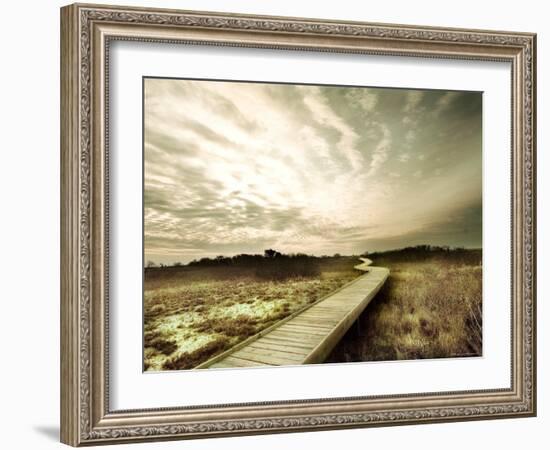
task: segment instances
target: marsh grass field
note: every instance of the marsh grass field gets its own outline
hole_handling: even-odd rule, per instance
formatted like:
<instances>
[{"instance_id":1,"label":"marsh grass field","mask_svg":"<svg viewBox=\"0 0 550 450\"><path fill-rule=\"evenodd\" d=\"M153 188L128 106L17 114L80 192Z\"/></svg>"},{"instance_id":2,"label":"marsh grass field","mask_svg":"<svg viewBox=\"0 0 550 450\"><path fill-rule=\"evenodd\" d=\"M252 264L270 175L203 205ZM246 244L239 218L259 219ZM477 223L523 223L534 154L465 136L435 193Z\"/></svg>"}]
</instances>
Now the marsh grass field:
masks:
<instances>
[{"instance_id":1,"label":"marsh grass field","mask_svg":"<svg viewBox=\"0 0 550 450\"><path fill-rule=\"evenodd\" d=\"M282 263L284 267L277 261L261 261L264 267L259 271L257 265L235 266L228 264L215 265L211 267L193 266L154 268L145 269L144 309L144 369L156 371L190 369L303 308L351 281L361 274L353 269L358 260L353 257L332 257L301 260L297 271L288 261Z\"/></svg>"},{"instance_id":2,"label":"marsh grass field","mask_svg":"<svg viewBox=\"0 0 550 450\"><path fill-rule=\"evenodd\" d=\"M370 255L375 265L384 266L390 268L390 276L383 288L364 311L356 323L341 340L325 362L342 362L379 361L478 356L482 356L482 250L428 250L421 247Z\"/></svg>"},{"instance_id":3,"label":"marsh grass field","mask_svg":"<svg viewBox=\"0 0 550 450\"><path fill-rule=\"evenodd\" d=\"M291 259L279 254L245 264L236 264L227 258L202 264L145 269L144 303L144 369L151 371L191 369L327 295L361 275L353 266L359 262L356 256L306 257ZM481 250L452 250L422 246L398 251L368 255L376 265L390 268L390 277L383 288L332 352L327 362L341 362L431 358L481 355L482 348L481 279Z\"/></svg>"}]
</instances>

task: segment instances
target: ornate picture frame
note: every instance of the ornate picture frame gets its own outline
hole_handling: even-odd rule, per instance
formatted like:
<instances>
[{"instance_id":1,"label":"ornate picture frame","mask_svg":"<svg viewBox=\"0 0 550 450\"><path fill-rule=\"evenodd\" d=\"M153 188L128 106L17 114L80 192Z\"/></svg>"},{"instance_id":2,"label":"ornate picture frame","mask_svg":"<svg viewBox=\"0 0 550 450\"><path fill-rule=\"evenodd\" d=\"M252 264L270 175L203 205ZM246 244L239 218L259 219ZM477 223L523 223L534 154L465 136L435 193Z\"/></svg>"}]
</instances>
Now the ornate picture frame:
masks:
<instances>
[{"instance_id":1,"label":"ornate picture frame","mask_svg":"<svg viewBox=\"0 0 550 450\"><path fill-rule=\"evenodd\" d=\"M375 426L535 416L536 412L536 157L536 94L536 35L528 33L440 28L217 13L76 4L61 8L61 441L72 446L283 432L291 432ZM129 410L111 410L109 398L109 238L109 151L108 70L111 42L129 41L311 51L429 58L508 62L511 66L511 155L512 159L511 208L511 386L507 388L382 396L297 400L189 407Z\"/></svg>"}]
</instances>

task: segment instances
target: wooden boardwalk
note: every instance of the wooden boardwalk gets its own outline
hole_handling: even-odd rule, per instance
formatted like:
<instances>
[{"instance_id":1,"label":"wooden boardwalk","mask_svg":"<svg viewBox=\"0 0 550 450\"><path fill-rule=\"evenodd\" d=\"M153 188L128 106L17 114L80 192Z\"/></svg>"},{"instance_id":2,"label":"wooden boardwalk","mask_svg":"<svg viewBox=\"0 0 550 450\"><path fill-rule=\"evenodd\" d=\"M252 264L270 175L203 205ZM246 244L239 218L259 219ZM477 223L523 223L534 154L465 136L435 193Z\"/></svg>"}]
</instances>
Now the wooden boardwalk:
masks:
<instances>
[{"instance_id":1,"label":"wooden boardwalk","mask_svg":"<svg viewBox=\"0 0 550 450\"><path fill-rule=\"evenodd\" d=\"M354 268L367 272L332 294L244 341L231 349L203 363L195 368L229 368L263 366L294 365L323 362L343 336L383 285L389 274L388 268L370 266L371 261L365 258L360 258L363 262Z\"/></svg>"}]
</instances>

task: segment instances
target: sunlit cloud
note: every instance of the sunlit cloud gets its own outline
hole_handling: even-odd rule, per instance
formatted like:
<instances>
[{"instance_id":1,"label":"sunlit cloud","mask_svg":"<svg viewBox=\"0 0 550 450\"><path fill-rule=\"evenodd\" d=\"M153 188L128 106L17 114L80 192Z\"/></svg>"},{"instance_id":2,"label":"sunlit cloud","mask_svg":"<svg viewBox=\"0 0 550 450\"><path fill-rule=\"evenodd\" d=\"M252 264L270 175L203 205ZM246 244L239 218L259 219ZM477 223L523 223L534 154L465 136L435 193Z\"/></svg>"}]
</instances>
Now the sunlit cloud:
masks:
<instances>
[{"instance_id":1,"label":"sunlit cloud","mask_svg":"<svg viewBox=\"0 0 550 450\"><path fill-rule=\"evenodd\" d=\"M314 254L357 254L365 251L408 245L421 238L425 243L472 246L481 246L481 97L479 93L370 88L357 88L162 79L146 79L144 85L144 235L146 260L168 263L221 254L257 253L270 246L284 252L304 252Z\"/></svg>"}]
</instances>

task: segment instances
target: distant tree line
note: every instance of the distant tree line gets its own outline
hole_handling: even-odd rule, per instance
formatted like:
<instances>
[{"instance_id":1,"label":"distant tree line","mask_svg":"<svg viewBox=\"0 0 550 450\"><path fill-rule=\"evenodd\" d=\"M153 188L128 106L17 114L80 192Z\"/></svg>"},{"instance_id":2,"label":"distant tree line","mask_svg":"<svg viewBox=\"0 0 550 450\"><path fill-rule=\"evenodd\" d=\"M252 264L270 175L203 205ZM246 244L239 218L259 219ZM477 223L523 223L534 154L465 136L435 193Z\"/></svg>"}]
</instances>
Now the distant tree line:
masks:
<instances>
[{"instance_id":1,"label":"distant tree line","mask_svg":"<svg viewBox=\"0 0 550 450\"><path fill-rule=\"evenodd\" d=\"M343 256L338 253L331 255L314 256L301 253L284 254L272 249L266 249L263 254L240 254L233 256L226 256L220 255L212 258L206 257L193 260L186 265L181 262L176 262L169 264L160 263L150 260L146 261L145 268L149 269L158 268L185 267L221 267L225 266L242 267L253 267L257 265L268 261L272 263L276 261L280 262L291 260L297 261L302 260L318 260L337 259Z\"/></svg>"},{"instance_id":2,"label":"distant tree line","mask_svg":"<svg viewBox=\"0 0 550 450\"><path fill-rule=\"evenodd\" d=\"M366 256L368 255L373 256L382 254L397 253L415 253L438 252L463 251L465 248L461 246L454 247L445 245L441 246L424 244L414 246L410 246L392 250L383 251L368 253L370 252L365 252L360 256Z\"/></svg>"},{"instance_id":3,"label":"distant tree line","mask_svg":"<svg viewBox=\"0 0 550 450\"><path fill-rule=\"evenodd\" d=\"M320 263L325 260L344 258L339 253L329 256L316 256L299 253L284 254L273 249L266 249L263 254L240 254L232 256L226 256L206 257L193 260L186 265L180 262L166 265L162 263L158 264L152 261L146 263L146 269L187 267L192 268L206 268L227 267L251 269L255 275L262 278L275 279L304 276L304 277L320 275ZM435 256L439 254L452 252L456 254L461 254L468 259L477 259L481 257L481 250L470 250L463 247L441 246L422 244L388 251L368 252L366 251L360 255L374 259L388 257L396 258L403 261L408 260L412 261Z\"/></svg>"},{"instance_id":4,"label":"distant tree line","mask_svg":"<svg viewBox=\"0 0 550 450\"><path fill-rule=\"evenodd\" d=\"M309 277L319 275L320 273L318 258L314 256L301 253L285 254L272 249L266 249L263 255L259 254L240 254L233 256L218 256L214 258L203 258L191 261L188 265L190 267L228 267L253 268L255 275L261 278L274 279L282 279L292 277Z\"/></svg>"},{"instance_id":5,"label":"distant tree line","mask_svg":"<svg viewBox=\"0 0 550 450\"><path fill-rule=\"evenodd\" d=\"M481 249L467 249L461 246L442 246L421 244L421 245L411 246L393 250L374 252L370 253L366 252L361 255L367 257L380 260L380 258L390 257L394 260L407 261L416 261L428 258L432 258L441 255L452 253L456 256L459 256L465 260L465 262L474 263L481 259Z\"/></svg>"},{"instance_id":6,"label":"distant tree line","mask_svg":"<svg viewBox=\"0 0 550 450\"><path fill-rule=\"evenodd\" d=\"M335 253L331 256L327 255L318 256L308 255L304 253L293 253L285 254L271 248L264 251L263 255L257 253L253 254L243 253L232 256L225 256L221 255L210 258L206 257L194 260L186 264L179 262L175 262L171 264L166 264L162 263L158 264L153 261L147 261L145 268L190 267L242 267L246 268L264 266L270 266L272 267L285 265L299 267L312 267L320 261L345 257L350 259L355 255L343 256L339 253ZM381 256L400 255L406 256L429 255L433 255L439 253L454 252L458 253L479 252L479 250L470 250L460 246L455 247L447 245L434 245L423 244L396 249L373 252L365 251L358 256L373 258Z\"/></svg>"}]
</instances>

